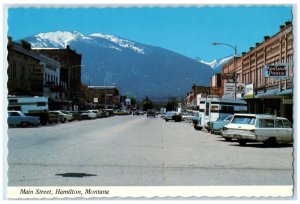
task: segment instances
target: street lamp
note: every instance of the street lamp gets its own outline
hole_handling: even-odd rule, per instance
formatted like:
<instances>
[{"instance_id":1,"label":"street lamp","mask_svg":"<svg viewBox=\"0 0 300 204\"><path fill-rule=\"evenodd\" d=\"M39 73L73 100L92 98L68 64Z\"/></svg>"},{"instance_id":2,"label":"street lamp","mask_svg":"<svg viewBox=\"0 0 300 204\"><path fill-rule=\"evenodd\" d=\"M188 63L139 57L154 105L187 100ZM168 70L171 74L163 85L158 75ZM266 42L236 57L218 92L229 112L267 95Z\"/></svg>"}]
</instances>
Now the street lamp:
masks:
<instances>
[{"instance_id":1,"label":"street lamp","mask_svg":"<svg viewBox=\"0 0 300 204\"><path fill-rule=\"evenodd\" d=\"M233 73L234 81L234 99L236 99L236 80L237 82L236 77L236 59L237 51L237 47L235 44L234 46L226 43L214 42L213 41L212 45L223 45L231 47L233 50L234 48L234 69Z\"/></svg>"},{"instance_id":2,"label":"street lamp","mask_svg":"<svg viewBox=\"0 0 300 204\"><path fill-rule=\"evenodd\" d=\"M71 73L70 75L71 69L72 69L76 67L83 67L86 65L72 65L74 66L69 66L68 69L68 100L69 100L70 100L70 89L71 89L70 84L71 78L70 80L71 76L70 78ZM68 101L68 109L69 107L69 101Z\"/></svg>"}]
</instances>

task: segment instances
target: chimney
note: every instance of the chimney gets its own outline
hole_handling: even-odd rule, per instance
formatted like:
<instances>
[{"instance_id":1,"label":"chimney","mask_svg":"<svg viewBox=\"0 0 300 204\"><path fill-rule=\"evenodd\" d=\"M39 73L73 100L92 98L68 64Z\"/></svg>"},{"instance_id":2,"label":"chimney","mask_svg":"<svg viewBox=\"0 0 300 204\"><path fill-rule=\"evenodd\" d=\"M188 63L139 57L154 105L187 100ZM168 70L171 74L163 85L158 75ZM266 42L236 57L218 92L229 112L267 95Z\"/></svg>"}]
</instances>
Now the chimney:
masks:
<instances>
[{"instance_id":1,"label":"chimney","mask_svg":"<svg viewBox=\"0 0 300 204\"><path fill-rule=\"evenodd\" d=\"M265 41L269 39L271 37L269 36L264 36L264 39Z\"/></svg>"},{"instance_id":2,"label":"chimney","mask_svg":"<svg viewBox=\"0 0 300 204\"><path fill-rule=\"evenodd\" d=\"M292 22L288 21L284 23L286 24L284 25L288 26L292 24L290 23Z\"/></svg>"},{"instance_id":3,"label":"chimney","mask_svg":"<svg viewBox=\"0 0 300 204\"><path fill-rule=\"evenodd\" d=\"M254 47L250 47L250 51L254 49Z\"/></svg>"},{"instance_id":4,"label":"chimney","mask_svg":"<svg viewBox=\"0 0 300 204\"><path fill-rule=\"evenodd\" d=\"M256 45L257 48L260 44L261 43L259 43L254 44Z\"/></svg>"},{"instance_id":5,"label":"chimney","mask_svg":"<svg viewBox=\"0 0 300 204\"><path fill-rule=\"evenodd\" d=\"M247 52L242 52L243 57L246 53Z\"/></svg>"},{"instance_id":6,"label":"chimney","mask_svg":"<svg viewBox=\"0 0 300 204\"><path fill-rule=\"evenodd\" d=\"M24 49L29 50L31 50L31 44L28 42L24 40L21 40L21 45Z\"/></svg>"},{"instance_id":7,"label":"chimney","mask_svg":"<svg viewBox=\"0 0 300 204\"><path fill-rule=\"evenodd\" d=\"M280 31L284 29L285 27L285 25L281 25L280 27Z\"/></svg>"}]
</instances>

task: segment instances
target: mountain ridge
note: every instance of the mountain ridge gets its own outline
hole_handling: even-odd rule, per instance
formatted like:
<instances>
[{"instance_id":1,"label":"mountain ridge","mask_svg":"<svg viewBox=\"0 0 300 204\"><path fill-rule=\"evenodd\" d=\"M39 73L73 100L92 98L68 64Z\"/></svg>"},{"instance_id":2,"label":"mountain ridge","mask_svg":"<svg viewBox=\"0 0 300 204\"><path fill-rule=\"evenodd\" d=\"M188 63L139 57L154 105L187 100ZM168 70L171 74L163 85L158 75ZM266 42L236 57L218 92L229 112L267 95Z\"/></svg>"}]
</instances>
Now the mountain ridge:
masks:
<instances>
[{"instance_id":1,"label":"mountain ridge","mask_svg":"<svg viewBox=\"0 0 300 204\"><path fill-rule=\"evenodd\" d=\"M58 31L54 32L42 33L24 38L31 44L33 48L45 49L46 48L65 48L64 46L69 45L71 49L75 49L78 53L82 54L82 64L86 66L82 70L82 83L92 82L89 85L110 85L114 84L120 88L121 92L139 98L144 98L145 96L164 99L172 96L184 98L186 93L190 91L193 84L209 86L210 77L216 72L206 64L200 63L193 59L169 50L155 46L148 45L125 39L112 35L106 35L99 32L85 35L77 31L70 32L68 31Z\"/></svg>"}]
</instances>

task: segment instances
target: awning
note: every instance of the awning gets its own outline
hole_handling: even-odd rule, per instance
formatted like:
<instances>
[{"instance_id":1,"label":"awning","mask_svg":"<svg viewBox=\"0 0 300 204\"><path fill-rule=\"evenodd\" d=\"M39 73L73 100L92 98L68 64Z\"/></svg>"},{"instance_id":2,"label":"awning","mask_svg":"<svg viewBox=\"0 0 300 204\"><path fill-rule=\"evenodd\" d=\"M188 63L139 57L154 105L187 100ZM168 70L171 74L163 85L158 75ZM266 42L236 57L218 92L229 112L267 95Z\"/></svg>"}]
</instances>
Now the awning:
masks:
<instances>
[{"instance_id":1,"label":"awning","mask_svg":"<svg viewBox=\"0 0 300 204\"><path fill-rule=\"evenodd\" d=\"M293 93L293 89L290 89L281 91L277 89L273 90L268 90L264 93L259 93L254 97L257 98L282 98L286 96L292 95Z\"/></svg>"},{"instance_id":2,"label":"awning","mask_svg":"<svg viewBox=\"0 0 300 204\"><path fill-rule=\"evenodd\" d=\"M292 95L293 93L293 89L287 89L289 90L280 91L282 92L277 92L276 95L281 95L279 96L286 95Z\"/></svg>"},{"instance_id":3,"label":"awning","mask_svg":"<svg viewBox=\"0 0 300 204\"><path fill-rule=\"evenodd\" d=\"M258 93L256 96L255 94L255 98L271 98L275 96L277 95L275 94L279 91L276 89L274 90L267 90L267 91L263 93Z\"/></svg>"}]
</instances>

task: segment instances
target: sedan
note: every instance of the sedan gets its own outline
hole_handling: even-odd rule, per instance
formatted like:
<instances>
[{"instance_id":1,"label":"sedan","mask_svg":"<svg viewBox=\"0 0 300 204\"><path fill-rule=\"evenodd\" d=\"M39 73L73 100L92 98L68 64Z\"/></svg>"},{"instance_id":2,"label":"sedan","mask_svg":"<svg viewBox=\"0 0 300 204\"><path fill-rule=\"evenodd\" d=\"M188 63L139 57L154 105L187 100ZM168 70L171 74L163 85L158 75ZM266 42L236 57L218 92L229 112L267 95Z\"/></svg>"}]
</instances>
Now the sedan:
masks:
<instances>
[{"instance_id":1,"label":"sedan","mask_svg":"<svg viewBox=\"0 0 300 204\"><path fill-rule=\"evenodd\" d=\"M223 127L228 124L229 124L231 120L234 117L231 115L229 116L225 116L220 118L216 121L210 123L211 125L211 132L212 134L216 134L221 135Z\"/></svg>"},{"instance_id":2,"label":"sedan","mask_svg":"<svg viewBox=\"0 0 300 204\"><path fill-rule=\"evenodd\" d=\"M59 115L60 117L60 122L65 123L67 121L71 122L73 121L73 117L72 114L71 114L66 111L62 110L63 111L49 111L49 113L53 113L51 114L55 113Z\"/></svg>"},{"instance_id":3,"label":"sedan","mask_svg":"<svg viewBox=\"0 0 300 204\"><path fill-rule=\"evenodd\" d=\"M8 117L7 121L9 126L14 126L14 125L23 127L27 127L31 125L36 126L38 126L40 122L40 120L38 116L27 116L22 113L23 112L17 111L8 111Z\"/></svg>"},{"instance_id":4,"label":"sedan","mask_svg":"<svg viewBox=\"0 0 300 204\"><path fill-rule=\"evenodd\" d=\"M174 111L170 111L166 113L165 117L165 121L168 122L170 120L174 120L175 122L179 122L183 119L182 118L181 114L178 113Z\"/></svg>"},{"instance_id":5,"label":"sedan","mask_svg":"<svg viewBox=\"0 0 300 204\"><path fill-rule=\"evenodd\" d=\"M96 119L96 113L87 111L81 111L80 114L81 112L82 119Z\"/></svg>"}]
</instances>

